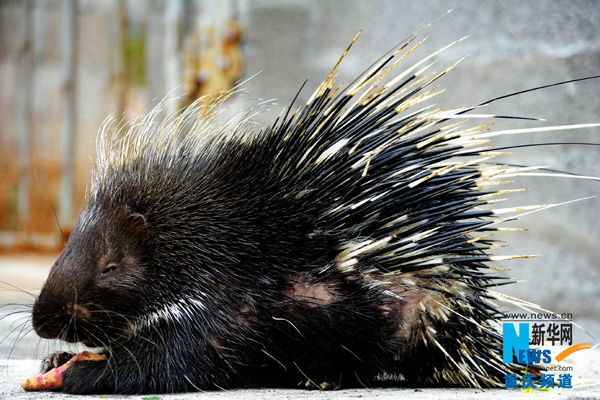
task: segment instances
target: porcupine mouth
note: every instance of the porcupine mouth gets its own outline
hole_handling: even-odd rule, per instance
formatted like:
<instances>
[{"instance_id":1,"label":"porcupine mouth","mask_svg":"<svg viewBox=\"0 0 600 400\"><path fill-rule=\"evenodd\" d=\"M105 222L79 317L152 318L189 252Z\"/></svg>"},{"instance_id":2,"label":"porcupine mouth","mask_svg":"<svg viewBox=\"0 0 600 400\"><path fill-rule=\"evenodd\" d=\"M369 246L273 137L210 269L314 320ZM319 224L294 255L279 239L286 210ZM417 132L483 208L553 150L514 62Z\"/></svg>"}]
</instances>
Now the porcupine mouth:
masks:
<instances>
[{"instance_id":1,"label":"porcupine mouth","mask_svg":"<svg viewBox=\"0 0 600 400\"><path fill-rule=\"evenodd\" d=\"M68 331L61 337L56 337L59 339L64 341L68 343L80 343L88 347L96 348L104 346L97 341L99 340L93 338L88 335L82 333L81 331L74 330L72 331Z\"/></svg>"},{"instance_id":2,"label":"porcupine mouth","mask_svg":"<svg viewBox=\"0 0 600 400\"><path fill-rule=\"evenodd\" d=\"M93 336L95 335L84 334L85 330L80 327L74 327L73 330L67 330L62 337L57 337L65 342L72 343L80 343L88 347L100 347L103 345L97 341Z\"/></svg>"},{"instance_id":3,"label":"porcupine mouth","mask_svg":"<svg viewBox=\"0 0 600 400\"><path fill-rule=\"evenodd\" d=\"M84 339L81 343L88 347L99 347L99 345L95 343L94 342L92 339Z\"/></svg>"},{"instance_id":4,"label":"porcupine mouth","mask_svg":"<svg viewBox=\"0 0 600 400\"><path fill-rule=\"evenodd\" d=\"M87 347L94 348L105 347L107 342L110 339L102 333L98 332L94 334L84 334L78 336L77 341Z\"/></svg>"},{"instance_id":5,"label":"porcupine mouth","mask_svg":"<svg viewBox=\"0 0 600 400\"><path fill-rule=\"evenodd\" d=\"M98 342L91 338L83 338L79 335L75 333L71 333L73 334L68 334L62 337L58 337L58 339L62 340L68 343L80 343L88 347L98 347L102 346Z\"/></svg>"}]
</instances>

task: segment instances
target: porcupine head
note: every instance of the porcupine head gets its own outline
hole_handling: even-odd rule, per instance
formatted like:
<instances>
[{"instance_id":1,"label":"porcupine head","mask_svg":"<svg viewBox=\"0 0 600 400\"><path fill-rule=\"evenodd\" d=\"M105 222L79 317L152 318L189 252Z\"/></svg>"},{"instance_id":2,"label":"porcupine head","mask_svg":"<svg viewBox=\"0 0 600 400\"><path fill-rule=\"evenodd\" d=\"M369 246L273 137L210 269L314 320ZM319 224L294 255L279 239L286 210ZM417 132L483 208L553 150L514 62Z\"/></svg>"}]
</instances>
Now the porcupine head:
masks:
<instances>
[{"instance_id":1,"label":"porcupine head","mask_svg":"<svg viewBox=\"0 0 600 400\"><path fill-rule=\"evenodd\" d=\"M395 62L420 44L410 39L342 90L332 74L317 88L305 106L286 109L272 125L256 130L249 111L219 126L212 117L220 106L193 106L160 122L161 106L123 132L110 134L106 125L98 138L98 158L85 210L80 215L65 248L52 269L33 309L33 325L39 336L98 347L108 358L104 361L78 361L64 373L63 391L74 393L154 393L255 386L362 385L389 375L416 385L496 386L500 376L518 367L502 364L500 340L490 322L497 314L486 288L494 277L486 273L487 252L494 242L478 231L495 231L493 213L481 209L495 193L483 185L512 170L505 166L481 165L494 155L490 148L477 145L487 127L465 127L451 118L471 109L449 110L413 107L437 93L431 84L448 71L429 72L431 54L399 74Z\"/></svg>"}]
</instances>

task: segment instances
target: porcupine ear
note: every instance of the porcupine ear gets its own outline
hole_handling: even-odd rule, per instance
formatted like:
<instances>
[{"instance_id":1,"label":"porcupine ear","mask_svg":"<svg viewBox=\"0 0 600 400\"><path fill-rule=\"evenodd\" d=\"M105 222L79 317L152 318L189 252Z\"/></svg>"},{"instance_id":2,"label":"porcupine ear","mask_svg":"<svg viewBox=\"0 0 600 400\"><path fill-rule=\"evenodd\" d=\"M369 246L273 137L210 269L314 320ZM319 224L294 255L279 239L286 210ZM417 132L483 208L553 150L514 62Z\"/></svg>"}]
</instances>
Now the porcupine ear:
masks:
<instances>
[{"instance_id":1,"label":"porcupine ear","mask_svg":"<svg viewBox=\"0 0 600 400\"><path fill-rule=\"evenodd\" d=\"M128 233L129 233L138 240L143 240L147 238L149 234L149 225L145 216L141 213L128 210L127 212L128 214L126 218L125 227Z\"/></svg>"},{"instance_id":2,"label":"porcupine ear","mask_svg":"<svg viewBox=\"0 0 600 400\"><path fill-rule=\"evenodd\" d=\"M131 228L136 232L146 232L148 229L148 224L146 218L143 214L135 212L131 212L128 217L128 224L129 222Z\"/></svg>"}]
</instances>

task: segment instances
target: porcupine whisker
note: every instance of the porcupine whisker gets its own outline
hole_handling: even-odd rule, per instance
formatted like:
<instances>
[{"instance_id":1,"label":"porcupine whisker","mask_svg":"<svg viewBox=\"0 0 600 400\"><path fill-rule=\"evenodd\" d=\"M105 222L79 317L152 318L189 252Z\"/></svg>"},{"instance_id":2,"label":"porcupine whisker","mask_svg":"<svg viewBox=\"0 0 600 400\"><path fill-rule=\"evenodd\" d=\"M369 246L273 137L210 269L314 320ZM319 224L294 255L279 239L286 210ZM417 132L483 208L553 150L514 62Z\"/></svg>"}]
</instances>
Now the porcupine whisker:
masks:
<instances>
[{"instance_id":1,"label":"porcupine whisker","mask_svg":"<svg viewBox=\"0 0 600 400\"><path fill-rule=\"evenodd\" d=\"M17 329L23 325L26 325L30 320L30 313L27 311L15 311L17 312L12 312L2 317L3 318L11 316L11 317L22 313L26 313L28 314L18 318L11 322L11 324L9 328L9 332L0 340L0 344L2 344L10 335L14 333L15 329Z\"/></svg>"},{"instance_id":2,"label":"porcupine whisker","mask_svg":"<svg viewBox=\"0 0 600 400\"><path fill-rule=\"evenodd\" d=\"M6 342L9 343L8 341L14 336L16 337L10 343L10 353L8 359L20 341L24 339L31 331L31 329L25 329L29 327L29 318L24 319L20 318L13 322L7 332L4 336L0 338L0 345Z\"/></svg>"},{"instance_id":3,"label":"porcupine whisker","mask_svg":"<svg viewBox=\"0 0 600 400\"><path fill-rule=\"evenodd\" d=\"M10 350L6 359L10 360L14 351L18 344L27 334L31 330L27 330L29 320L27 319L22 322L17 324L16 326L12 325L8 333L4 336L0 342L0 344L7 340L10 336L14 335L16 336L12 342L10 346Z\"/></svg>"},{"instance_id":4,"label":"porcupine whisker","mask_svg":"<svg viewBox=\"0 0 600 400\"><path fill-rule=\"evenodd\" d=\"M12 317L15 315L24 313L28 317L30 317L31 311L31 307L32 306L15 303L13 304L7 304L0 306L0 308L4 308L13 307L13 311L8 312L0 316L0 321L1 321L7 318ZM22 307L26 309L21 310L17 309L20 308Z\"/></svg>"},{"instance_id":5,"label":"porcupine whisker","mask_svg":"<svg viewBox=\"0 0 600 400\"><path fill-rule=\"evenodd\" d=\"M55 338L62 341L68 342L68 338L67 335L73 324L73 320L72 315L68 320L68 321L63 327L57 334Z\"/></svg>"},{"instance_id":6,"label":"porcupine whisker","mask_svg":"<svg viewBox=\"0 0 600 400\"><path fill-rule=\"evenodd\" d=\"M35 346L33 353L33 359L37 359L41 358L40 354L46 355L51 353L50 350L50 342L49 340L38 337ZM42 357L40 371L44 369L43 368L45 361ZM27 332L29 333L34 329L32 328ZM42 350L40 352L40 349L44 349Z\"/></svg>"},{"instance_id":7,"label":"porcupine whisker","mask_svg":"<svg viewBox=\"0 0 600 400\"><path fill-rule=\"evenodd\" d=\"M1 344L8 340L13 336L15 337L10 346L10 350L6 360L10 360L11 357L15 349L22 340L33 330L30 326L31 314L30 310L22 310L20 311L14 311L3 315L0 320L4 320L6 318L12 317L19 314L27 314L22 317L17 318L12 321L7 333L0 339L0 344ZM16 306L25 306L23 305L17 304Z\"/></svg>"},{"instance_id":8,"label":"porcupine whisker","mask_svg":"<svg viewBox=\"0 0 600 400\"><path fill-rule=\"evenodd\" d=\"M33 293L30 291L25 290L15 285L5 281L0 281L0 284L7 286L17 291L17 292L25 294L29 296L30 297L36 298L37 296ZM33 306L31 305L30 305L31 307Z\"/></svg>"}]
</instances>

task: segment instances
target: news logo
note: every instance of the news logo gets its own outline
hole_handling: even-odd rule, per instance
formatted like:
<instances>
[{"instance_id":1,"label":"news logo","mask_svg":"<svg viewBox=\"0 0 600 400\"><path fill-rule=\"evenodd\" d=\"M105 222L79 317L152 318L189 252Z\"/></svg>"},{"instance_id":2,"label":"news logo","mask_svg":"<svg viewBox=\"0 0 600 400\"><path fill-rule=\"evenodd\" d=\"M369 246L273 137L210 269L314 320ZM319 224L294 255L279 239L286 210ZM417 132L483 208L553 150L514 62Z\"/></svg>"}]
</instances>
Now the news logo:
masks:
<instances>
[{"instance_id":1,"label":"news logo","mask_svg":"<svg viewBox=\"0 0 600 400\"><path fill-rule=\"evenodd\" d=\"M553 360L558 363L576 351L592 348L592 343L583 343L572 345L573 339L573 327L571 323L559 323L542 321L531 324L527 322L518 322L518 333L514 324L509 322L503 323L503 362L507 364L517 363L529 366L538 373L526 373L521 378L521 389L533 389L572 388L572 375L568 373L555 374L547 373L550 368L540 364L551 364L553 359L551 349L530 348L530 345L535 346L571 346L556 355ZM506 389L517 389L519 378L516 374L506 374L504 377ZM551 370L566 371L571 371L572 367L553 366Z\"/></svg>"}]
</instances>

